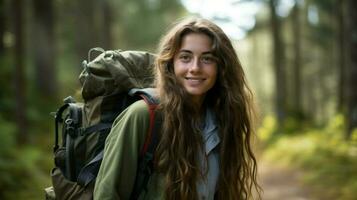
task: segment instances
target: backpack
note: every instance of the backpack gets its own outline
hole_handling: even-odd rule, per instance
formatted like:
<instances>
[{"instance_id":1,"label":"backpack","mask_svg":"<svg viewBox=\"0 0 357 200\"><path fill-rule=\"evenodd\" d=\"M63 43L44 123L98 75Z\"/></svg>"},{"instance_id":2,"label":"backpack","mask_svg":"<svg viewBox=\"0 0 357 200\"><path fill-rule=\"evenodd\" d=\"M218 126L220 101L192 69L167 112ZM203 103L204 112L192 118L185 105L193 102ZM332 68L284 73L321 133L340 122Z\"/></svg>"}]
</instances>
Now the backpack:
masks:
<instances>
[{"instance_id":1,"label":"backpack","mask_svg":"<svg viewBox=\"0 0 357 200\"><path fill-rule=\"evenodd\" d=\"M110 51L105 51L99 48L93 48L88 53L88 63L85 59L82 64L84 68L79 77L79 80L82 86L81 91L83 102L77 102L73 97L68 97L64 99L64 104L59 108L55 114L55 138L53 150L55 167L51 170L52 184L54 186L45 189L46 199L69 200L80 199L82 200L93 199L94 184L103 156L105 140L111 128L113 122L118 115L131 104L138 100L143 99L149 107L150 121L149 131L146 137L145 142L140 154L136 179L131 199L136 199L140 193L145 187L151 174L152 168L153 153L157 143L157 138L156 133L159 129L160 121L155 113L158 102L154 97L154 89L151 88L154 78L152 72L152 68L154 59L154 55L146 52L136 51L124 51L120 50ZM89 59L93 51L103 52L92 61Z\"/></svg>"}]
</instances>

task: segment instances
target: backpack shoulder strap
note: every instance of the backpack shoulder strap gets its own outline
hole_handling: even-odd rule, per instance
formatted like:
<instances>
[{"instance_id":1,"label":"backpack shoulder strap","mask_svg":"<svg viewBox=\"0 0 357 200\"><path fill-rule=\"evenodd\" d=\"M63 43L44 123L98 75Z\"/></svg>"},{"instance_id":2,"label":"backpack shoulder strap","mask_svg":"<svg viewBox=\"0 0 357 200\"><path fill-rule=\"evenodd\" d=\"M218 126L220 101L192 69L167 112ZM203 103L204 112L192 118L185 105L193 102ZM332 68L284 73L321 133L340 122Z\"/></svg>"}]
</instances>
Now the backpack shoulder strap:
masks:
<instances>
[{"instance_id":1,"label":"backpack shoulder strap","mask_svg":"<svg viewBox=\"0 0 357 200\"><path fill-rule=\"evenodd\" d=\"M159 132L161 125L161 118L157 110L158 100L152 95L151 91L146 89L142 90L135 90L135 94L140 96L144 100L148 106L149 110L149 118L150 122L148 132L143 146L140 153L138 165L137 173L133 190L130 199L132 200L137 199L142 191L147 189L147 184L150 177L153 171L153 167L154 153L159 140L158 132Z\"/></svg>"},{"instance_id":2,"label":"backpack shoulder strap","mask_svg":"<svg viewBox=\"0 0 357 200\"><path fill-rule=\"evenodd\" d=\"M157 116L156 107L157 109L157 104L155 103L149 102L149 100L144 97L143 98L144 100L147 104L149 108L149 127L147 135L143 146L141 152L141 156L144 156L146 152L150 152L153 153L156 146L157 141L157 137L158 125L158 120L156 120Z\"/></svg>"},{"instance_id":3,"label":"backpack shoulder strap","mask_svg":"<svg viewBox=\"0 0 357 200\"><path fill-rule=\"evenodd\" d=\"M161 124L161 120L157 120L156 113L157 115L156 109L159 102L157 98L155 98L155 94L156 92L154 88L146 88L142 89L134 88L129 91L129 95L134 96L140 96L145 102L148 106L149 110L149 120L150 120L148 132L143 146L141 152L140 157L142 157L148 152L153 154L157 143L157 134L156 134L159 129Z\"/></svg>"}]
</instances>

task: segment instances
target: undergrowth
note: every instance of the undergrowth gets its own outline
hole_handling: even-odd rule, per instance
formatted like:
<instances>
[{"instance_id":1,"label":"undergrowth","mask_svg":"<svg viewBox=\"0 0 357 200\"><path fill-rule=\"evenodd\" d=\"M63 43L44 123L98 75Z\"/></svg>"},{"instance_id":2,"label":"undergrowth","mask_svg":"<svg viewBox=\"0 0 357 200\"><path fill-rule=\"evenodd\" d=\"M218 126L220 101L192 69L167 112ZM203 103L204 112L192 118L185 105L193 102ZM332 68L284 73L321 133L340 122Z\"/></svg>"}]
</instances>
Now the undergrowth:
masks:
<instances>
[{"instance_id":1,"label":"undergrowth","mask_svg":"<svg viewBox=\"0 0 357 200\"><path fill-rule=\"evenodd\" d=\"M284 165L290 168L303 171L303 175L302 179L305 185L312 189L312 195L319 199L330 199L351 200L357 198L357 129L352 133L352 137L348 140L345 139L344 130L345 130L343 116L338 114L324 127L315 128L310 126L300 124L295 122L290 123L297 127L293 129L289 128L287 132L285 128L278 130L275 118L271 117L265 117L262 127L258 131L258 135L263 144L265 145L263 154L264 158L281 165Z\"/></svg>"}]
</instances>

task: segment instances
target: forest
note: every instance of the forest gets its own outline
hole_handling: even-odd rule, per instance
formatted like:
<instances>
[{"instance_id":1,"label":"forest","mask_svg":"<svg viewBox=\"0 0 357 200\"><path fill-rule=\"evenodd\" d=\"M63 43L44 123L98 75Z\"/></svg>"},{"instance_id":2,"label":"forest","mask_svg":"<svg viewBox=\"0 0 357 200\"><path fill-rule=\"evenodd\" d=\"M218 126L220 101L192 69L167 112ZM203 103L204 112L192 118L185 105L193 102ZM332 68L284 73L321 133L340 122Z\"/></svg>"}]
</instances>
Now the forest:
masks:
<instances>
[{"instance_id":1,"label":"forest","mask_svg":"<svg viewBox=\"0 0 357 200\"><path fill-rule=\"evenodd\" d=\"M53 114L63 102L64 98L70 95L80 98L80 85L78 77L82 69L81 62L88 59L89 48L97 47L108 49L139 50L155 52L160 39L170 25L182 17L197 16L208 18L218 24L230 24L237 27L237 19L223 13L205 15L205 3L218 4L227 4L235 13L243 12L246 4L255 5L259 8L253 16L254 25L248 28L243 28L245 35L239 38L230 35L255 96L255 101L258 112L256 124L256 136L255 147L257 154L259 168L272 177L272 170L283 169L296 175L297 187L303 188L303 198L308 199L332 199L351 200L357 197L357 8L357 1L353 0L183 0L34 0L27 1L17 0L0 0L0 85L2 85L0 96L0 199L44 199L44 188L51 185L50 171L53 167L54 121ZM262 199L292 199L262 175ZM190 2L198 2L202 9L195 10L189 9ZM271 188L276 189L279 196L269 196ZM281 178L281 186L292 178L287 176Z\"/></svg>"}]
</instances>

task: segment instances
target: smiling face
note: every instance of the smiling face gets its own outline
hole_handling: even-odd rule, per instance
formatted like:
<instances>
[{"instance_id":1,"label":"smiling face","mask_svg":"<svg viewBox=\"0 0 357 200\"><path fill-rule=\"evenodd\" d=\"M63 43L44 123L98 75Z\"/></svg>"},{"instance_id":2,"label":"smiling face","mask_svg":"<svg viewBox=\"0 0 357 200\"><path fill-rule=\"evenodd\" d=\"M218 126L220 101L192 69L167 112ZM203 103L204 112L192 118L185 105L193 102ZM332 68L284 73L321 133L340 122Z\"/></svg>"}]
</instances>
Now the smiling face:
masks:
<instances>
[{"instance_id":1,"label":"smiling face","mask_svg":"<svg viewBox=\"0 0 357 200\"><path fill-rule=\"evenodd\" d=\"M202 33L189 33L183 37L182 41L181 46L176 54L174 58L174 71L176 76L178 80L183 86L186 90L191 96L194 103L200 105L201 105L207 92L213 87L216 81L217 75L217 65L216 58L213 54L212 49L212 40L206 35Z\"/></svg>"}]
</instances>

